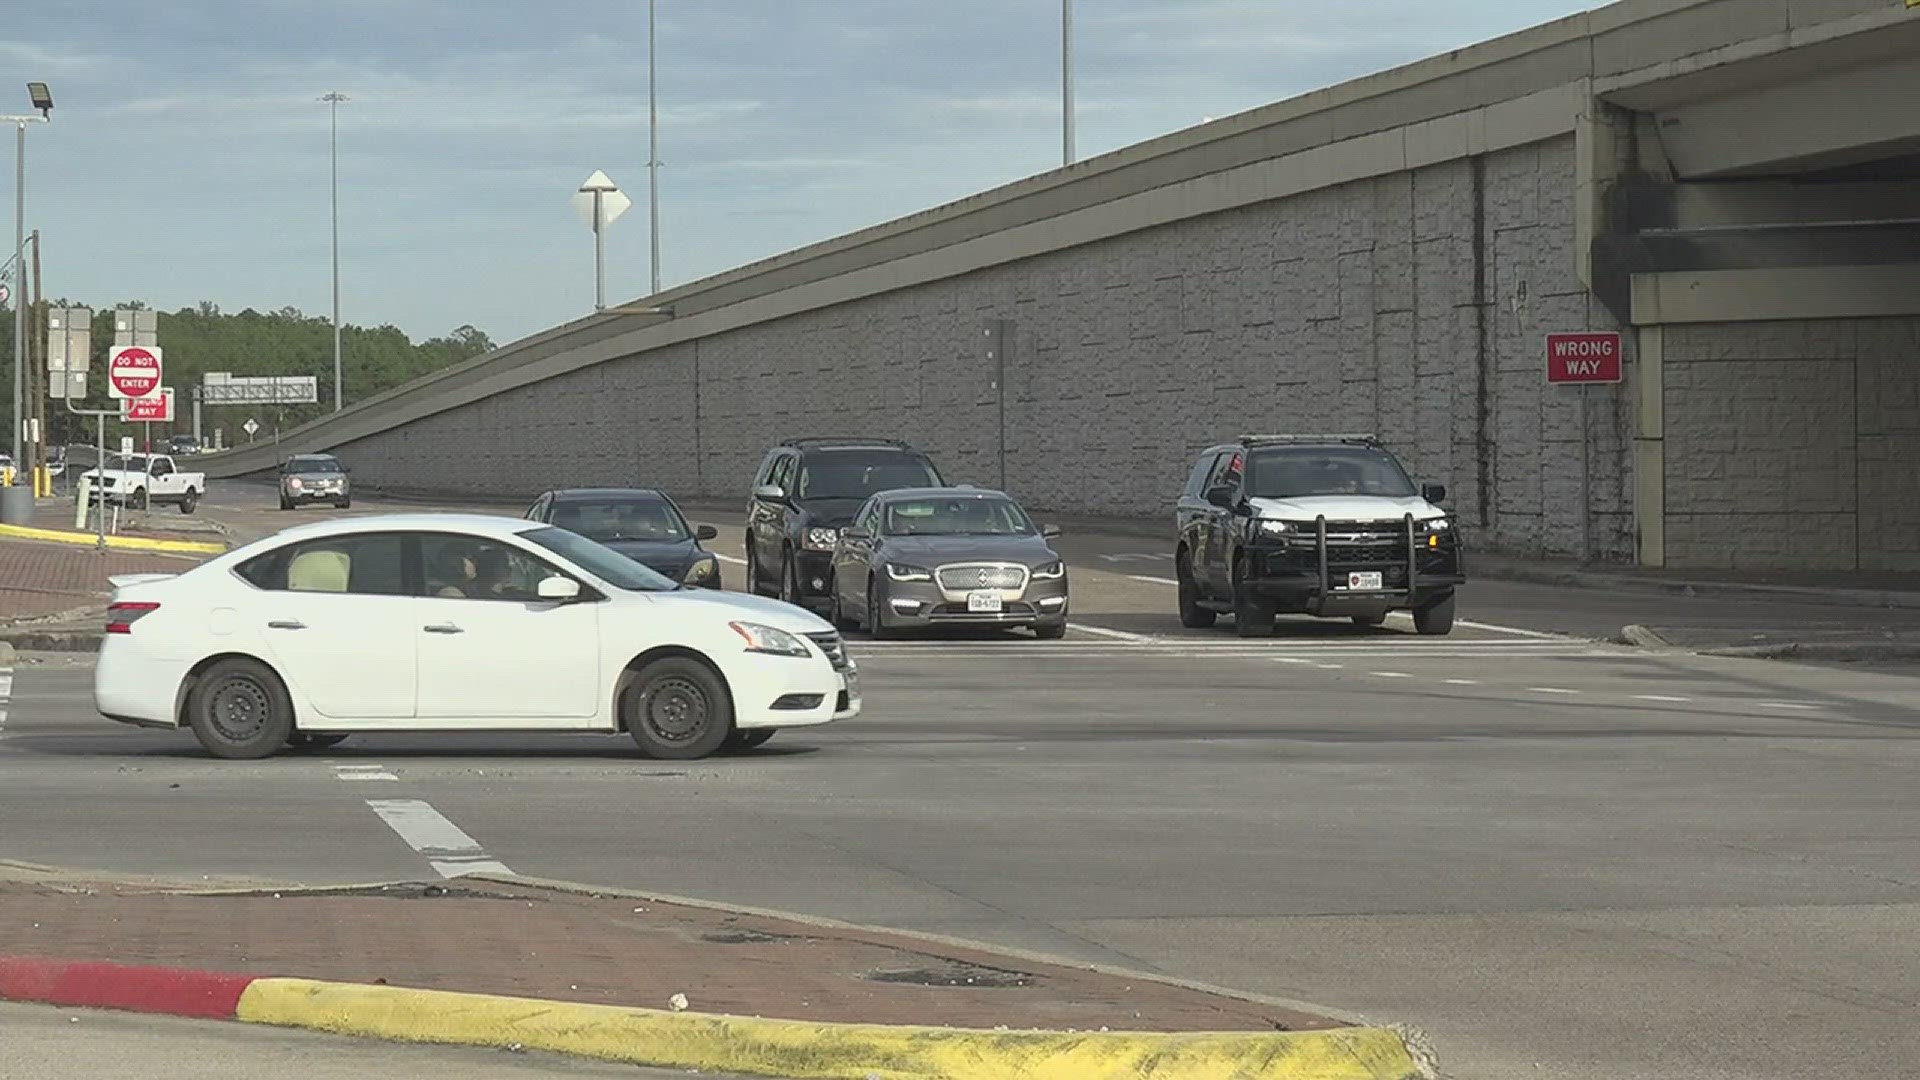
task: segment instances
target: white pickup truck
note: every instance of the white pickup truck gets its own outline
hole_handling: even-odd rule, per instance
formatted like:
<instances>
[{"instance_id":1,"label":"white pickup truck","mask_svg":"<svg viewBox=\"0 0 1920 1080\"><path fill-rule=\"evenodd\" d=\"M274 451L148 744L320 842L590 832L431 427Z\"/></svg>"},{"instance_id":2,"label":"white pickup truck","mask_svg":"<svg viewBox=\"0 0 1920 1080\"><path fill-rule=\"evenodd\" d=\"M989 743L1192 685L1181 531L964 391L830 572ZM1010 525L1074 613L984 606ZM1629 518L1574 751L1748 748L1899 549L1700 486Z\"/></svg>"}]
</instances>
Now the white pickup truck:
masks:
<instances>
[{"instance_id":1,"label":"white pickup truck","mask_svg":"<svg viewBox=\"0 0 1920 1080\"><path fill-rule=\"evenodd\" d=\"M170 454L135 454L125 456L109 455L104 470L96 468L83 474L96 499L101 497L137 508L146 508L155 503L176 503L184 515L193 513L206 486L205 473L178 471Z\"/></svg>"}]
</instances>

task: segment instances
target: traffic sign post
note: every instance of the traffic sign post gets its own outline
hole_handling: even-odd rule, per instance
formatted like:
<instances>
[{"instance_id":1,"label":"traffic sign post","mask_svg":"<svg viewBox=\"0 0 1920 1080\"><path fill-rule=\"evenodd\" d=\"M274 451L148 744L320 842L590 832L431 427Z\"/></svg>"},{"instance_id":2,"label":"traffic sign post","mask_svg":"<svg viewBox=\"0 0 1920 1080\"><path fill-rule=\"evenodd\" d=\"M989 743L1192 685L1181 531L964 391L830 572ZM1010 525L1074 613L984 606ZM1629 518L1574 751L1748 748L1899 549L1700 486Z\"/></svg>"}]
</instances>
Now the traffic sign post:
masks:
<instances>
[{"instance_id":1,"label":"traffic sign post","mask_svg":"<svg viewBox=\"0 0 1920 1080\"><path fill-rule=\"evenodd\" d=\"M248 436L249 444L253 441L255 434L259 430L259 426L254 419L250 418L242 424L242 429Z\"/></svg>"},{"instance_id":2,"label":"traffic sign post","mask_svg":"<svg viewBox=\"0 0 1920 1080\"><path fill-rule=\"evenodd\" d=\"M1622 383L1624 375L1623 342L1621 333L1584 331L1546 334L1545 345L1548 383L1579 386L1581 461L1581 562L1592 559L1591 522L1590 462L1591 451L1589 386Z\"/></svg>"}]
</instances>

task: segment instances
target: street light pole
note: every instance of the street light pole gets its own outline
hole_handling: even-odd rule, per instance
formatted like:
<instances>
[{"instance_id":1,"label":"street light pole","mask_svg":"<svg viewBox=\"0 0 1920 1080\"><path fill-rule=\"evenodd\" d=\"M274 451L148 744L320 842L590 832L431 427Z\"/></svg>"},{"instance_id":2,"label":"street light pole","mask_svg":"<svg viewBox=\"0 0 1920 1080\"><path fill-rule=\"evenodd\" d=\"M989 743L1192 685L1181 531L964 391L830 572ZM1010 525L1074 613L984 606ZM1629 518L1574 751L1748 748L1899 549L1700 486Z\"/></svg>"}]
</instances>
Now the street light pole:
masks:
<instances>
[{"instance_id":1,"label":"street light pole","mask_svg":"<svg viewBox=\"0 0 1920 1080\"><path fill-rule=\"evenodd\" d=\"M659 294L661 287L658 186L657 96L655 32L655 16L656 0L649 0L648 21L649 185L650 210L651 286L652 294Z\"/></svg>"},{"instance_id":2,"label":"street light pole","mask_svg":"<svg viewBox=\"0 0 1920 1080\"><path fill-rule=\"evenodd\" d=\"M31 446L26 437L25 400L27 393L26 365L28 361L27 304L27 266L25 255L24 199L26 126L29 122L49 123L52 104L50 92L45 83L29 82L27 86L32 106L42 112L37 116L28 114L0 116L0 121L16 125L16 191L15 239L12 259L15 285L11 302L14 318L14 373L11 414L11 435L8 441L17 473L32 475L29 457Z\"/></svg>"},{"instance_id":3,"label":"street light pole","mask_svg":"<svg viewBox=\"0 0 1920 1080\"><path fill-rule=\"evenodd\" d=\"M1063 166L1069 166L1075 161L1075 113L1073 93L1073 61L1072 0L1062 0L1062 97L1063 119Z\"/></svg>"},{"instance_id":4,"label":"street light pole","mask_svg":"<svg viewBox=\"0 0 1920 1080\"><path fill-rule=\"evenodd\" d=\"M330 105L330 179L332 234L332 304L334 411L339 412L343 406L343 391L340 300L337 150L337 106L349 98L345 95L333 90L319 99Z\"/></svg>"}]
</instances>

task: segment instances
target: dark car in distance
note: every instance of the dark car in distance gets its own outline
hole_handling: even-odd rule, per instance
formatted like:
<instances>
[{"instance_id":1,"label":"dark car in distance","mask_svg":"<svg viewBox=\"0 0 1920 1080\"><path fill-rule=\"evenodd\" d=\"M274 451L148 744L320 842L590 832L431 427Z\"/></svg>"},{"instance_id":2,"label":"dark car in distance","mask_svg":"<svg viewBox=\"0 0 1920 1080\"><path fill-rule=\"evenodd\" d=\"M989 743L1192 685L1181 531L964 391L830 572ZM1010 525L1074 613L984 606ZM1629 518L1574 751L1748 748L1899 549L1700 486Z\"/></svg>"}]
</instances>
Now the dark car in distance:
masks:
<instances>
[{"instance_id":1,"label":"dark car in distance","mask_svg":"<svg viewBox=\"0 0 1920 1080\"><path fill-rule=\"evenodd\" d=\"M722 581L717 558L701 544L717 536L714 526L691 526L671 497L656 489L594 488L549 491L538 498L523 516L584 536L689 587L720 589Z\"/></svg>"},{"instance_id":2,"label":"dark car in distance","mask_svg":"<svg viewBox=\"0 0 1920 1080\"><path fill-rule=\"evenodd\" d=\"M279 470L279 505L281 510L291 510L306 503L321 502L328 503L339 509L350 509L352 492L349 474L351 470L331 454L305 454L288 457Z\"/></svg>"},{"instance_id":3,"label":"dark car in distance","mask_svg":"<svg viewBox=\"0 0 1920 1080\"><path fill-rule=\"evenodd\" d=\"M840 533L875 493L905 488L939 488L947 485L929 457L904 441L857 438L807 438L786 440L768 452L756 475L748 506L745 535L747 591L776 596L785 602L817 610L827 604L832 563Z\"/></svg>"},{"instance_id":4,"label":"dark car in distance","mask_svg":"<svg viewBox=\"0 0 1920 1080\"><path fill-rule=\"evenodd\" d=\"M1000 492L976 488L899 489L871 497L840 537L830 580L830 619L842 626L862 625L876 638L890 638L905 629L957 624L1031 628L1040 639L1057 639L1065 635L1069 597L1066 564L1049 543L1059 530L1037 525L1013 499Z\"/></svg>"}]
</instances>

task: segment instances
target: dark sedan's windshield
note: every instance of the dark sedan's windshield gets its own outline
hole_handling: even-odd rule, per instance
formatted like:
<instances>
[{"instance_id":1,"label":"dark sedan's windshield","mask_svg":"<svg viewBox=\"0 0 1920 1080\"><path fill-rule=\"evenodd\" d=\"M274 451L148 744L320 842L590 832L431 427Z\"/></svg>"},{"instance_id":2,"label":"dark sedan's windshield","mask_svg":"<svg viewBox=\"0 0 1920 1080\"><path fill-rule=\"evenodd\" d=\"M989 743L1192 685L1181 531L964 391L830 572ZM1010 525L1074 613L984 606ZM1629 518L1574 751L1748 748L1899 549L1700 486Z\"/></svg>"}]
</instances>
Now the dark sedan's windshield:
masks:
<instances>
[{"instance_id":1,"label":"dark sedan's windshield","mask_svg":"<svg viewBox=\"0 0 1920 1080\"><path fill-rule=\"evenodd\" d=\"M943 486L941 479L926 458L895 451L828 451L808 455L801 464L795 496L800 499L820 499L835 498L863 500L878 492L908 488Z\"/></svg>"},{"instance_id":2,"label":"dark sedan's windshield","mask_svg":"<svg viewBox=\"0 0 1920 1080\"><path fill-rule=\"evenodd\" d=\"M1018 506L1009 499L988 497L935 497L892 501L886 504L884 531L889 536L1028 535L1036 531L1031 522Z\"/></svg>"},{"instance_id":3,"label":"dark sedan's windshield","mask_svg":"<svg viewBox=\"0 0 1920 1080\"><path fill-rule=\"evenodd\" d=\"M1366 447L1335 447L1319 446L1261 450L1250 454L1247 493L1253 497L1278 499L1351 494L1384 497L1409 497L1416 494L1416 487L1390 454Z\"/></svg>"},{"instance_id":4,"label":"dark sedan's windshield","mask_svg":"<svg viewBox=\"0 0 1920 1080\"><path fill-rule=\"evenodd\" d=\"M638 592L671 591L680 587L676 582L613 550L583 536L560 528L547 527L521 533L523 539L560 555L615 587Z\"/></svg>"},{"instance_id":5,"label":"dark sedan's windshield","mask_svg":"<svg viewBox=\"0 0 1920 1080\"><path fill-rule=\"evenodd\" d=\"M567 501L555 503L551 513L551 524L597 541L644 541L675 542L685 540L689 534L684 521L671 505L661 499L636 498L596 501Z\"/></svg>"}]
</instances>

